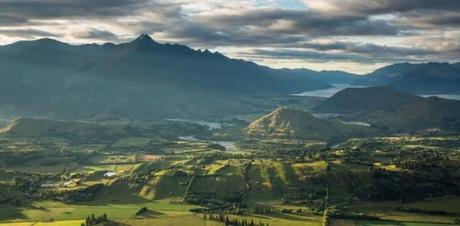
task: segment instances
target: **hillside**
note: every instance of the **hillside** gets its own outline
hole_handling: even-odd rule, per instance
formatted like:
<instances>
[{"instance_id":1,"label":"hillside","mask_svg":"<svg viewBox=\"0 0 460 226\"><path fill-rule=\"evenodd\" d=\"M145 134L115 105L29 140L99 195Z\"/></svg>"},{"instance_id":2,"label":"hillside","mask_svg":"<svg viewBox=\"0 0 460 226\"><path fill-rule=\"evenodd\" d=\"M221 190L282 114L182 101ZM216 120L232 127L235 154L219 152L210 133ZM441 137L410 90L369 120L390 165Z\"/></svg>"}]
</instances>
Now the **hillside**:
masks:
<instances>
[{"instance_id":1,"label":"hillside","mask_svg":"<svg viewBox=\"0 0 460 226\"><path fill-rule=\"evenodd\" d=\"M437 129L437 128L448 131L455 132L460 132L460 101L451 100L434 97L430 97L428 98L424 98L404 106L394 115L389 115L383 118L383 122L382 123L401 130L409 128L412 130Z\"/></svg>"},{"instance_id":2,"label":"hillside","mask_svg":"<svg viewBox=\"0 0 460 226\"><path fill-rule=\"evenodd\" d=\"M403 106L423 98L418 96L403 92L387 87L369 87L367 88L348 88L341 91L332 96L325 101L315 106L313 110L316 112L329 113L354 113L374 111L384 111L393 112L399 110Z\"/></svg>"},{"instance_id":3,"label":"hillside","mask_svg":"<svg viewBox=\"0 0 460 226\"><path fill-rule=\"evenodd\" d=\"M425 98L402 92L386 87L371 87L369 88L350 88L337 93L330 98L314 107L313 110L322 113L338 113L342 119L366 122L393 132L412 132L416 131L436 128L451 132L460 132L460 101L450 100L434 97Z\"/></svg>"},{"instance_id":4,"label":"hillside","mask_svg":"<svg viewBox=\"0 0 460 226\"><path fill-rule=\"evenodd\" d=\"M460 68L458 64L440 63L431 62L429 63L417 64L403 63L390 65L379 69L369 74L362 79L354 83L363 85L382 86L389 86L401 90L413 93L422 94L437 94L460 93Z\"/></svg>"},{"instance_id":5,"label":"hillside","mask_svg":"<svg viewBox=\"0 0 460 226\"><path fill-rule=\"evenodd\" d=\"M370 128L362 126L347 125L338 121L330 121L317 118L306 112L300 110L282 107L252 122L246 129L247 134L255 137L278 138L311 139L322 140L335 140L354 135L355 136L368 136L374 133Z\"/></svg>"},{"instance_id":6,"label":"hillside","mask_svg":"<svg viewBox=\"0 0 460 226\"><path fill-rule=\"evenodd\" d=\"M280 96L303 91L330 87L328 84L291 73L262 66L246 61L231 59L220 54L208 51L194 50L183 45L160 44L147 35L142 35L132 42L115 45L110 43L102 45L93 44L85 45L71 45L50 39L43 39L32 41L23 41L0 47L0 103L3 107L1 114L8 115L20 115L59 118L89 118L105 116L126 117L147 119L151 118L202 117L254 111L261 104L251 99L257 97Z\"/></svg>"},{"instance_id":7,"label":"hillside","mask_svg":"<svg viewBox=\"0 0 460 226\"><path fill-rule=\"evenodd\" d=\"M76 143L98 142L105 143L111 143L122 138L128 138L134 135L141 137L172 139L177 139L177 136L193 134L205 134L209 131L207 127L191 123L167 121L155 123L144 123L143 125L118 123L110 124L103 124L92 122L68 121L60 121L44 119L30 118L21 117L11 121L4 127L0 129L0 137L50 137L63 138Z\"/></svg>"},{"instance_id":8,"label":"hillside","mask_svg":"<svg viewBox=\"0 0 460 226\"><path fill-rule=\"evenodd\" d=\"M54 133L63 133L65 132L77 134L82 131L89 130L93 127L86 123L70 122L62 122L54 121L43 119L21 118L16 118L9 123L6 127L0 129L0 134L4 135L15 136L29 137L36 136L45 136L50 135Z\"/></svg>"}]
</instances>

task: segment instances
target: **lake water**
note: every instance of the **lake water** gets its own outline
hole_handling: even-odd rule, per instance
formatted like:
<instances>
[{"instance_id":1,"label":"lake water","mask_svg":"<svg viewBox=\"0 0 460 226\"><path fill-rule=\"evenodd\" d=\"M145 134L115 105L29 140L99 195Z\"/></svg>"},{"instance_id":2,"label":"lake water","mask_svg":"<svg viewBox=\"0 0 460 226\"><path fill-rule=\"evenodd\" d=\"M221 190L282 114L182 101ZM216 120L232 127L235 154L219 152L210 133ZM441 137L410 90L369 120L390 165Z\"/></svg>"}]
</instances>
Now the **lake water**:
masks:
<instances>
[{"instance_id":1,"label":"lake water","mask_svg":"<svg viewBox=\"0 0 460 226\"><path fill-rule=\"evenodd\" d=\"M226 151L233 151L237 150L237 148L234 142L228 141L214 141L200 140L196 138L192 135L188 136L178 136L179 141L180 140L187 141L201 141L210 142L213 144L218 144L226 148Z\"/></svg>"},{"instance_id":2,"label":"lake water","mask_svg":"<svg viewBox=\"0 0 460 226\"><path fill-rule=\"evenodd\" d=\"M333 87L326 89L317 90L313 91L308 91L297 94L292 94L292 96L308 96L323 97L327 98L344 89L349 88L363 88L368 86L361 86L353 85L346 83L344 84L332 84Z\"/></svg>"},{"instance_id":3,"label":"lake water","mask_svg":"<svg viewBox=\"0 0 460 226\"><path fill-rule=\"evenodd\" d=\"M180 140L187 141L200 141L197 139L192 135L189 136L178 136L179 141Z\"/></svg>"},{"instance_id":4,"label":"lake water","mask_svg":"<svg viewBox=\"0 0 460 226\"><path fill-rule=\"evenodd\" d=\"M432 95L422 95L420 96L427 97L436 96L441 98L448 99L456 100L460 100L460 95L450 94L434 94Z\"/></svg>"},{"instance_id":5,"label":"lake water","mask_svg":"<svg viewBox=\"0 0 460 226\"><path fill-rule=\"evenodd\" d=\"M209 130L220 129L222 129L222 125L221 123L213 122L209 122L201 120L182 119L165 119L168 121L183 122L192 123L208 127Z\"/></svg>"},{"instance_id":6,"label":"lake water","mask_svg":"<svg viewBox=\"0 0 460 226\"><path fill-rule=\"evenodd\" d=\"M346 83L342 84L332 84L333 87L326 89L317 90L313 91L308 91L297 94L292 94L292 96L308 96L323 97L328 98L332 96L338 92L347 88L364 88L369 86L361 86L353 85ZM457 100L460 100L460 94L433 94L431 95L421 95L419 96L425 97L436 96L441 98Z\"/></svg>"}]
</instances>

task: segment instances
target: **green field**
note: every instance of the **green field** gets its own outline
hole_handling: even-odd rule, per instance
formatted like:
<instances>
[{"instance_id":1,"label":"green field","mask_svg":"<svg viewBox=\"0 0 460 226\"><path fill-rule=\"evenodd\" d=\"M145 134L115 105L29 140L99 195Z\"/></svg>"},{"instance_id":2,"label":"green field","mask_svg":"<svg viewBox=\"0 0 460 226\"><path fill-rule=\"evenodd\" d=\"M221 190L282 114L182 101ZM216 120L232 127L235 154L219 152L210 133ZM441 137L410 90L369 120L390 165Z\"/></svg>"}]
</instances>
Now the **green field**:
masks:
<instances>
[{"instance_id":1,"label":"green field","mask_svg":"<svg viewBox=\"0 0 460 226\"><path fill-rule=\"evenodd\" d=\"M361 139L351 139L333 148L318 141L230 139L231 131L220 131L198 140L187 141L168 136L150 136L154 131L146 130L148 134L109 137L105 135L99 139L32 137L0 138L0 225L80 225L87 216L107 214L113 225L179 225L186 221L188 225L219 226L224 224L215 220L204 219L206 215L223 214L227 218L267 223L272 226L322 225L323 212L327 209L331 211L332 225L357 225L361 226L395 225L406 226L443 225L454 225L460 219L459 198L456 193L460 183L460 156L455 139L447 138L381 137ZM237 151L226 151L209 148L212 137L235 143ZM144 206L147 212L136 215Z\"/></svg>"}]
</instances>

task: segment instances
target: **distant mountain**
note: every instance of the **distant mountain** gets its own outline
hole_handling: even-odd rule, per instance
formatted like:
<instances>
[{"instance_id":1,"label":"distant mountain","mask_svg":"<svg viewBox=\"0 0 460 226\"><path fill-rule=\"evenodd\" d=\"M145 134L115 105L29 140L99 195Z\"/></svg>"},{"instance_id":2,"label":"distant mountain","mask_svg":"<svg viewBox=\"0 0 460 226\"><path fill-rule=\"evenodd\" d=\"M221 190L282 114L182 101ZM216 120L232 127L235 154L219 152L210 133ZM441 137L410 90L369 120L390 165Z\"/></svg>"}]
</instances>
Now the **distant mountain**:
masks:
<instances>
[{"instance_id":1,"label":"distant mountain","mask_svg":"<svg viewBox=\"0 0 460 226\"><path fill-rule=\"evenodd\" d=\"M0 114L11 115L41 116L55 118L87 118L104 116L147 118L202 117L223 114L250 112L256 108L249 98L286 95L293 93L330 87L328 84L292 73L273 69L250 62L228 58L218 53L197 50L181 45L162 44L155 42L149 35L142 35L131 42L117 45L109 43L102 45L91 44L74 46L51 39L42 39L34 41L23 41L0 47L0 107Z\"/></svg>"},{"instance_id":2,"label":"distant mountain","mask_svg":"<svg viewBox=\"0 0 460 226\"><path fill-rule=\"evenodd\" d=\"M342 139L353 136L368 136L374 134L371 128L347 124L336 120L326 120L314 117L313 115L303 111L295 109L282 107L252 122L246 129L247 134L250 136L272 138L288 138L303 139L326 140L335 140Z\"/></svg>"},{"instance_id":3,"label":"distant mountain","mask_svg":"<svg viewBox=\"0 0 460 226\"><path fill-rule=\"evenodd\" d=\"M456 94L460 93L460 63L453 64L445 63L432 63L417 64L403 63L390 65L379 69L367 75L362 79L356 82L356 84L378 86L388 86L405 91L418 94Z\"/></svg>"},{"instance_id":4,"label":"distant mountain","mask_svg":"<svg viewBox=\"0 0 460 226\"><path fill-rule=\"evenodd\" d=\"M402 108L403 106L424 98L418 96L400 91L387 87L369 87L367 88L348 88L341 91L332 96L325 101L320 103L312 109L316 112L329 113L355 113L373 111L382 111L395 112Z\"/></svg>"},{"instance_id":5,"label":"distant mountain","mask_svg":"<svg viewBox=\"0 0 460 226\"><path fill-rule=\"evenodd\" d=\"M317 71L306 69L282 69L283 71L295 74L304 77L330 84L338 84L353 83L357 82L362 79L363 76L351 73L340 71Z\"/></svg>"},{"instance_id":6,"label":"distant mountain","mask_svg":"<svg viewBox=\"0 0 460 226\"><path fill-rule=\"evenodd\" d=\"M388 87L372 87L368 88L351 88L343 90L339 92L313 108L314 112L327 113L334 113L341 114L340 118L346 120L366 122L389 131L398 132L411 132L430 129L439 129L452 132L460 132L460 101L450 100L434 97L424 98L411 94L395 90Z\"/></svg>"}]
</instances>

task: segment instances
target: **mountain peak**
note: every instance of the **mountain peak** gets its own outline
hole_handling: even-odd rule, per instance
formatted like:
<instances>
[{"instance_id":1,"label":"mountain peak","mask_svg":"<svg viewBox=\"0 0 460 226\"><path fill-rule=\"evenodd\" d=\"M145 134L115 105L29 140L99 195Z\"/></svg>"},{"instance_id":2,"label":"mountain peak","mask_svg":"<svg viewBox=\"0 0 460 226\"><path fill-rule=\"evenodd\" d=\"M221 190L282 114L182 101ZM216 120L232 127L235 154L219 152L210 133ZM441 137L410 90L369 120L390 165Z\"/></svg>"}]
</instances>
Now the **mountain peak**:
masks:
<instances>
[{"instance_id":1,"label":"mountain peak","mask_svg":"<svg viewBox=\"0 0 460 226\"><path fill-rule=\"evenodd\" d=\"M135 40L142 40L153 41L153 40L149 34L145 33L144 33L140 35L139 35L137 39Z\"/></svg>"},{"instance_id":2,"label":"mountain peak","mask_svg":"<svg viewBox=\"0 0 460 226\"><path fill-rule=\"evenodd\" d=\"M154 42L152 37L150 37L150 35L146 33L140 35L133 41L141 41Z\"/></svg>"},{"instance_id":3,"label":"mountain peak","mask_svg":"<svg viewBox=\"0 0 460 226\"><path fill-rule=\"evenodd\" d=\"M153 44L158 44L149 34L145 33L139 36L134 40L130 43L144 44L148 44L146 45Z\"/></svg>"}]
</instances>

